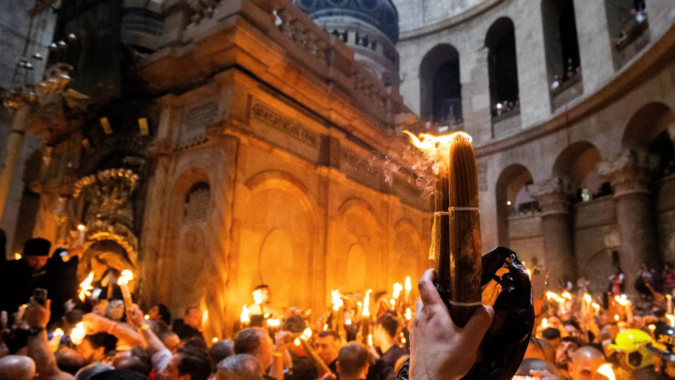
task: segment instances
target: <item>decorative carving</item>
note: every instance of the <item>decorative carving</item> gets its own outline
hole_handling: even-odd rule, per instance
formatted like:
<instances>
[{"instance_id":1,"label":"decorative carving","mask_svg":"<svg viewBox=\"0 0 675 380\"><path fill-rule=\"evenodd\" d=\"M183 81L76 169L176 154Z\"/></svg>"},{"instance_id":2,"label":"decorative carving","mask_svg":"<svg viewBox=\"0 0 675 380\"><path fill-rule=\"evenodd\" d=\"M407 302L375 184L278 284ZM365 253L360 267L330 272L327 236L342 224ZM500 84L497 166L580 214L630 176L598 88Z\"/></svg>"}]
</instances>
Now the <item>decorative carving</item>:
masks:
<instances>
[{"instance_id":1,"label":"decorative carving","mask_svg":"<svg viewBox=\"0 0 675 380\"><path fill-rule=\"evenodd\" d=\"M180 135L177 148L183 149L201 144L207 141L206 126L214 122L218 115L218 105L217 100L213 99L208 101L196 104L189 105L184 108L183 113Z\"/></svg>"},{"instance_id":2,"label":"decorative carving","mask_svg":"<svg viewBox=\"0 0 675 380\"><path fill-rule=\"evenodd\" d=\"M625 195L636 194L648 194L649 168L648 156L644 154L639 154L633 151L624 151L612 160L601 162L598 166L598 172L602 179L610 182L614 192L614 197L617 198Z\"/></svg>"},{"instance_id":3,"label":"decorative carving","mask_svg":"<svg viewBox=\"0 0 675 380\"><path fill-rule=\"evenodd\" d=\"M545 216L555 214L568 214L569 210L570 186L559 177L555 177L550 179L540 182L529 188L530 195L536 199L542 211L542 216Z\"/></svg>"},{"instance_id":4,"label":"decorative carving","mask_svg":"<svg viewBox=\"0 0 675 380\"><path fill-rule=\"evenodd\" d=\"M210 187L208 183L204 182L199 182L191 187L186 196L185 201L183 223L190 223L205 221L208 213L210 200Z\"/></svg>"},{"instance_id":5,"label":"decorative carving","mask_svg":"<svg viewBox=\"0 0 675 380\"><path fill-rule=\"evenodd\" d=\"M255 118L276 129L314 148L318 148L320 140L320 135L303 127L291 120L285 118L277 114L268 108L258 103L252 109L252 114Z\"/></svg>"}]
</instances>

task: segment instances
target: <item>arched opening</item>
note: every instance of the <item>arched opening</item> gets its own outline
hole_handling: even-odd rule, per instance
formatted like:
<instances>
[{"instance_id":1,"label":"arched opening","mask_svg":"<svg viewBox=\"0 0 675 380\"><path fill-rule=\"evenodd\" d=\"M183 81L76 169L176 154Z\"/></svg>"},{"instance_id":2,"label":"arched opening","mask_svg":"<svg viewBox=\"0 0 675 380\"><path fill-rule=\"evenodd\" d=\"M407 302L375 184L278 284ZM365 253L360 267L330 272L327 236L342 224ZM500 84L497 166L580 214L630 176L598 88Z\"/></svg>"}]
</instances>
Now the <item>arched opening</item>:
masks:
<instances>
[{"instance_id":1,"label":"arched opening","mask_svg":"<svg viewBox=\"0 0 675 380\"><path fill-rule=\"evenodd\" d=\"M614 62L617 69L627 62L645 46L649 43L649 33L645 33L649 26L645 0L605 0L605 5L607 17L607 26L610 37L613 44Z\"/></svg>"},{"instance_id":2,"label":"arched opening","mask_svg":"<svg viewBox=\"0 0 675 380\"><path fill-rule=\"evenodd\" d=\"M529 170L525 167L518 164L514 164L503 170L497 182L496 190L498 225L498 237L500 246L510 247L509 230L509 218L513 216L526 215L530 215L536 213L539 207L537 203L529 194L528 187L533 184L533 179Z\"/></svg>"},{"instance_id":3,"label":"arched opening","mask_svg":"<svg viewBox=\"0 0 675 380\"><path fill-rule=\"evenodd\" d=\"M578 142L566 147L558 157L553 168L553 176L561 178L565 183L570 184L574 197L574 202L585 202L611 193L610 183L606 183L601 180L597 170L597 166L602 160L599 150L593 144L586 142Z\"/></svg>"},{"instance_id":4,"label":"arched opening","mask_svg":"<svg viewBox=\"0 0 675 380\"><path fill-rule=\"evenodd\" d=\"M427 53L422 61L420 68L420 85L421 115L424 120L432 121L442 125L460 124L462 120L462 91L460 77L460 68L459 53L452 45L444 44L436 46Z\"/></svg>"},{"instance_id":5,"label":"arched opening","mask_svg":"<svg viewBox=\"0 0 675 380\"><path fill-rule=\"evenodd\" d=\"M660 103L651 103L644 106L639 110L635 114L630 120L623 135L622 144L624 148L649 154L652 162L653 175L658 178L675 173L675 151L671 135L675 137L675 114L667 105Z\"/></svg>"},{"instance_id":6,"label":"arched opening","mask_svg":"<svg viewBox=\"0 0 675 380\"><path fill-rule=\"evenodd\" d=\"M513 20L503 17L495 21L488 31L486 36L485 45L489 50L488 55L488 64L490 87L490 93L493 116L497 117L514 112L519 113L519 90L516 45L515 30Z\"/></svg>"},{"instance_id":7,"label":"arched opening","mask_svg":"<svg viewBox=\"0 0 675 380\"><path fill-rule=\"evenodd\" d=\"M574 6L573 0L542 0L542 16L544 32L547 69L552 98L563 95L568 92L573 92L564 98L565 103L575 97L581 95L581 91L565 91L570 89L581 80L581 66Z\"/></svg>"}]
</instances>

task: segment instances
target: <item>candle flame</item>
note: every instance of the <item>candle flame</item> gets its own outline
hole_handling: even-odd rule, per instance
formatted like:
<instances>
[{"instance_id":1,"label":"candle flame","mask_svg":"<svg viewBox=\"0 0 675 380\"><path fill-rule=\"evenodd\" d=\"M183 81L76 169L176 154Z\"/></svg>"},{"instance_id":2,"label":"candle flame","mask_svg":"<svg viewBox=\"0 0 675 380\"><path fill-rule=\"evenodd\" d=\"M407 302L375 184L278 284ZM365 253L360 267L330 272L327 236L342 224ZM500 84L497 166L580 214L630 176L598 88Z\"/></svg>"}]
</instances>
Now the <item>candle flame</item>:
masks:
<instances>
[{"instance_id":1,"label":"candle flame","mask_svg":"<svg viewBox=\"0 0 675 380\"><path fill-rule=\"evenodd\" d=\"M547 327L548 329L548 322L547 318L544 318L542 321L542 325L541 323L542 328L546 329Z\"/></svg>"},{"instance_id":2,"label":"candle flame","mask_svg":"<svg viewBox=\"0 0 675 380\"><path fill-rule=\"evenodd\" d=\"M328 330L328 326L329 325L325 324L323 326L323 331L327 331Z\"/></svg>"},{"instance_id":3,"label":"candle flame","mask_svg":"<svg viewBox=\"0 0 675 380\"><path fill-rule=\"evenodd\" d=\"M652 334L653 334L656 328L657 327L653 324L649 324L651 325L648 325L648 328Z\"/></svg>"},{"instance_id":4,"label":"candle flame","mask_svg":"<svg viewBox=\"0 0 675 380\"><path fill-rule=\"evenodd\" d=\"M615 315L614 318L617 323L619 320L619 315Z\"/></svg>"},{"instance_id":5,"label":"candle flame","mask_svg":"<svg viewBox=\"0 0 675 380\"><path fill-rule=\"evenodd\" d=\"M279 327L280 325L280 320L278 319L268 319L267 321L267 325L270 327Z\"/></svg>"},{"instance_id":6,"label":"candle flame","mask_svg":"<svg viewBox=\"0 0 675 380\"><path fill-rule=\"evenodd\" d=\"M204 310L202 316L202 324L206 324L208 320L209 316L208 310Z\"/></svg>"},{"instance_id":7,"label":"candle flame","mask_svg":"<svg viewBox=\"0 0 675 380\"><path fill-rule=\"evenodd\" d=\"M412 319L412 312L410 308L406 308L405 315L405 319L409 321Z\"/></svg>"},{"instance_id":8,"label":"candle flame","mask_svg":"<svg viewBox=\"0 0 675 380\"><path fill-rule=\"evenodd\" d=\"M593 301L592 306L593 308L597 310L601 309L600 308L600 305L594 302Z\"/></svg>"},{"instance_id":9,"label":"candle flame","mask_svg":"<svg viewBox=\"0 0 675 380\"><path fill-rule=\"evenodd\" d=\"M79 224L77 227L78 230L81 231L85 231L86 227L82 224Z\"/></svg>"},{"instance_id":10,"label":"candle flame","mask_svg":"<svg viewBox=\"0 0 675 380\"><path fill-rule=\"evenodd\" d=\"M392 307L392 309L395 309L396 303L396 301L393 297L390 301L390 303Z\"/></svg>"},{"instance_id":11,"label":"candle flame","mask_svg":"<svg viewBox=\"0 0 675 380\"><path fill-rule=\"evenodd\" d=\"M298 339L297 337L294 341L295 346L300 346L301 344L299 337Z\"/></svg>"},{"instance_id":12,"label":"candle flame","mask_svg":"<svg viewBox=\"0 0 675 380\"><path fill-rule=\"evenodd\" d=\"M573 298L571 294L567 291L565 291L561 294L562 298L569 300L572 300Z\"/></svg>"},{"instance_id":13,"label":"candle flame","mask_svg":"<svg viewBox=\"0 0 675 380\"><path fill-rule=\"evenodd\" d=\"M670 326L671 326L675 327L675 316L671 314L666 314L666 318L668 319Z\"/></svg>"},{"instance_id":14,"label":"candle flame","mask_svg":"<svg viewBox=\"0 0 675 380\"><path fill-rule=\"evenodd\" d=\"M406 291L410 291L412 290L411 277L409 276L407 276L405 280L405 289Z\"/></svg>"},{"instance_id":15,"label":"candle flame","mask_svg":"<svg viewBox=\"0 0 675 380\"><path fill-rule=\"evenodd\" d=\"M372 347L373 345L373 339L372 334L369 334L368 337L368 346Z\"/></svg>"},{"instance_id":16,"label":"candle flame","mask_svg":"<svg viewBox=\"0 0 675 380\"><path fill-rule=\"evenodd\" d=\"M435 136L428 134L422 133L417 136L408 131L403 131L403 133L409 136L411 144L426 153L436 154L437 145L446 145L451 143L458 136L464 137L467 141L471 142L472 138L468 133L460 131L451 133L447 135Z\"/></svg>"},{"instance_id":17,"label":"candle flame","mask_svg":"<svg viewBox=\"0 0 675 380\"><path fill-rule=\"evenodd\" d=\"M85 329L84 322L80 322L71 330L70 337L73 344L77 345L81 344L83 340L86 335L86 331Z\"/></svg>"},{"instance_id":18,"label":"candle flame","mask_svg":"<svg viewBox=\"0 0 675 380\"><path fill-rule=\"evenodd\" d=\"M399 297L402 290L403 290L403 286L399 283L395 283L393 286L393 295L392 293L393 298L397 298Z\"/></svg>"},{"instance_id":19,"label":"candle flame","mask_svg":"<svg viewBox=\"0 0 675 380\"><path fill-rule=\"evenodd\" d=\"M667 299L672 299L672 295L668 294L665 296Z\"/></svg>"},{"instance_id":20,"label":"candle flame","mask_svg":"<svg viewBox=\"0 0 675 380\"><path fill-rule=\"evenodd\" d=\"M149 320L150 317L147 313L144 317L145 320Z\"/></svg>"},{"instance_id":21,"label":"candle flame","mask_svg":"<svg viewBox=\"0 0 675 380\"><path fill-rule=\"evenodd\" d=\"M82 283L80 283L80 287L78 295L78 298L83 302L85 301L86 297L91 296L91 292L94 288L91 284L93 280L94 276L94 272L92 271Z\"/></svg>"},{"instance_id":22,"label":"candle flame","mask_svg":"<svg viewBox=\"0 0 675 380\"><path fill-rule=\"evenodd\" d=\"M240 322L243 324L249 324L250 322L250 317L248 308L244 305L242 309L242 311L240 315Z\"/></svg>"},{"instance_id":23,"label":"candle flame","mask_svg":"<svg viewBox=\"0 0 675 380\"><path fill-rule=\"evenodd\" d=\"M118 285L122 286L126 286L134 278L133 274L134 273L130 270L127 269L122 271L121 275L118 280Z\"/></svg>"},{"instance_id":24,"label":"candle flame","mask_svg":"<svg viewBox=\"0 0 675 380\"><path fill-rule=\"evenodd\" d=\"M565 301L566 300L559 295L551 291L547 291L546 294L547 299L549 300L553 299L555 301L559 303L564 303Z\"/></svg>"},{"instance_id":25,"label":"candle flame","mask_svg":"<svg viewBox=\"0 0 675 380\"><path fill-rule=\"evenodd\" d=\"M598 373L606 377L610 380L616 380L616 378L612 368L612 365L609 363L605 363L598 368L597 373Z\"/></svg>"},{"instance_id":26,"label":"candle flame","mask_svg":"<svg viewBox=\"0 0 675 380\"><path fill-rule=\"evenodd\" d=\"M592 301L592 296L589 294L588 293L584 293L583 297L586 302L591 303Z\"/></svg>"},{"instance_id":27,"label":"candle flame","mask_svg":"<svg viewBox=\"0 0 675 380\"><path fill-rule=\"evenodd\" d=\"M306 328L303 332L301 336L301 338L305 340L309 340L312 336L312 329L310 328Z\"/></svg>"},{"instance_id":28,"label":"candle flame","mask_svg":"<svg viewBox=\"0 0 675 380\"><path fill-rule=\"evenodd\" d=\"M212 339L212 343L216 343L220 340L216 337L215 337Z\"/></svg>"},{"instance_id":29,"label":"candle flame","mask_svg":"<svg viewBox=\"0 0 675 380\"><path fill-rule=\"evenodd\" d=\"M370 317L369 302L370 304L370 296L372 292L372 289L369 289L366 293L364 299L362 314L362 317Z\"/></svg>"},{"instance_id":30,"label":"candle flame","mask_svg":"<svg viewBox=\"0 0 675 380\"><path fill-rule=\"evenodd\" d=\"M252 295L253 295L254 302L256 305L260 305L262 304L264 300L264 296L262 290L260 289L256 289L258 290L253 291Z\"/></svg>"},{"instance_id":31,"label":"candle flame","mask_svg":"<svg viewBox=\"0 0 675 380\"><path fill-rule=\"evenodd\" d=\"M627 298L625 294L620 296L615 296L615 301L621 305L622 306L629 306L631 303Z\"/></svg>"},{"instance_id":32,"label":"candle flame","mask_svg":"<svg viewBox=\"0 0 675 380\"><path fill-rule=\"evenodd\" d=\"M342 306L343 308L344 303L341 297L339 290L333 290L331 291L332 297L332 309L337 312Z\"/></svg>"},{"instance_id":33,"label":"candle flame","mask_svg":"<svg viewBox=\"0 0 675 380\"><path fill-rule=\"evenodd\" d=\"M53 332L53 337L62 337L64 335L64 331L62 329L58 328Z\"/></svg>"}]
</instances>

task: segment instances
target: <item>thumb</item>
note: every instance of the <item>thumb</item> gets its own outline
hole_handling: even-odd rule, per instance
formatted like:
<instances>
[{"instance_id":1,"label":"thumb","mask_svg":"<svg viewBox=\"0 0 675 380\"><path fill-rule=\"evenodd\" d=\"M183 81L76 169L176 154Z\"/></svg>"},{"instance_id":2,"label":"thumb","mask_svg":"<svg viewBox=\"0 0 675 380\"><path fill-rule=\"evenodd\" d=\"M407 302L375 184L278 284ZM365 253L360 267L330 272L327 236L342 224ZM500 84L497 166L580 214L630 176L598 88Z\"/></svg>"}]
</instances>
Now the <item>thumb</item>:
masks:
<instances>
[{"instance_id":1,"label":"thumb","mask_svg":"<svg viewBox=\"0 0 675 380\"><path fill-rule=\"evenodd\" d=\"M479 345L483 337L490 327L494 317L494 309L487 305L483 305L482 307L478 308L463 330L462 335L474 341ZM478 337L481 339L474 339Z\"/></svg>"}]
</instances>

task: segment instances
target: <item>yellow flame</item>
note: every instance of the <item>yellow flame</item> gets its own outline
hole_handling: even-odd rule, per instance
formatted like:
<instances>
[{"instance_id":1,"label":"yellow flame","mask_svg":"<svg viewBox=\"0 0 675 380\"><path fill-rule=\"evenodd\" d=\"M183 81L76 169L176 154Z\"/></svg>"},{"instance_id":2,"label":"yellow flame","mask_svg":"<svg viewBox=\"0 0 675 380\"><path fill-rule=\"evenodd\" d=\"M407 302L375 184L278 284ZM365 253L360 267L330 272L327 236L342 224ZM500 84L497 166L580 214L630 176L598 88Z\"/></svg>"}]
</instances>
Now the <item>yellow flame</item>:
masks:
<instances>
[{"instance_id":1,"label":"yellow flame","mask_svg":"<svg viewBox=\"0 0 675 380\"><path fill-rule=\"evenodd\" d=\"M621 305L622 306L629 306L631 303L627 298L625 294L624 294L620 296L615 296L615 301Z\"/></svg>"},{"instance_id":2,"label":"yellow flame","mask_svg":"<svg viewBox=\"0 0 675 380\"><path fill-rule=\"evenodd\" d=\"M392 307L392 309L394 309L396 305L396 301L393 297L390 301L390 303Z\"/></svg>"},{"instance_id":3,"label":"yellow flame","mask_svg":"<svg viewBox=\"0 0 675 380\"><path fill-rule=\"evenodd\" d=\"M411 277L409 276L407 276L405 280L405 289L406 291L410 291L412 290Z\"/></svg>"},{"instance_id":4,"label":"yellow flame","mask_svg":"<svg viewBox=\"0 0 675 380\"><path fill-rule=\"evenodd\" d=\"M368 345L372 347L373 345L373 339L372 334L369 334L368 337Z\"/></svg>"},{"instance_id":5,"label":"yellow flame","mask_svg":"<svg viewBox=\"0 0 675 380\"><path fill-rule=\"evenodd\" d=\"M366 293L364 299L362 315L364 317L370 317L369 302L370 304L370 296L372 292L372 289L369 289Z\"/></svg>"},{"instance_id":6,"label":"yellow flame","mask_svg":"<svg viewBox=\"0 0 675 380\"><path fill-rule=\"evenodd\" d=\"M601 309L600 308L600 305L594 302L593 301L592 306L593 308L597 310Z\"/></svg>"},{"instance_id":7,"label":"yellow flame","mask_svg":"<svg viewBox=\"0 0 675 380\"><path fill-rule=\"evenodd\" d=\"M14 260L21 260L22 256L20 253L16 252L14 255Z\"/></svg>"},{"instance_id":8,"label":"yellow flame","mask_svg":"<svg viewBox=\"0 0 675 380\"><path fill-rule=\"evenodd\" d=\"M145 316L144 314L144 319L147 320L149 320L150 317L147 313Z\"/></svg>"},{"instance_id":9,"label":"yellow flame","mask_svg":"<svg viewBox=\"0 0 675 380\"><path fill-rule=\"evenodd\" d=\"M403 290L403 286L399 283L395 283L393 286L393 295L392 293L393 298L397 298L399 297L402 290Z\"/></svg>"},{"instance_id":10,"label":"yellow flame","mask_svg":"<svg viewBox=\"0 0 675 380\"><path fill-rule=\"evenodd\" d=\"M666 317L669 321L670 326L671 326L675 327L675 316L671 314L666 314Z\"/></svg>"},{"instance_id":11,"label":"yellow flame","mask_svg":"<svg viewBox=\"0 0 675 380\"><path fill-rule=\"evenodd\" d=\"M598 368L597 373L598 373L606 377L610 380L616 380L616 378L612 368L612 365L609 363L605 363Z\"/></svg>"},{"instance_id":12,"label":"yellow flame","mask_svg":"<svg viewBox=\"0 0 675 380\"><path fill-rule=\"evenodd\" d=\"M332 297L332 308L334 311L338 311L342 306L343 308L344 303L341 297L339 290L333 290L331 291Z\"/></svg>"},{"instance_id":13,"label":"yellow flame","mask_svg":"<svg viewBox=\"0 0 675 380\"><path fill-rule=\"evenodd\" d=\"M86 279L80 284L79 295L78 293L78 298L83 302L85 301L86 297L91 296L91 292L94 288L91 284L93 280L94 276L94 271L90 272Z\"/></svg>"},{"instance_id":14,"label":"yellow flame","mask_svg":"<svg viewBox=\"0 0 675 380\"><path fill-rule=\"evenodd\" d=\"M412 312L410 308L406 308L405 313L405 319L408 320L408 321L412 319Z\"/></svg>"},{"instance_id":15,"label":"yellow flame","mask_svg":"<svg viewBox=\"0 0 675 380\"><path fill-rule=\"evenodd\" d=\"M652 335L653 335L654 331L655 331L656 327L654 324L650 324L649 326L648 324L648 329L649 329Z\"/></svg>"},{"instance_id":16,"label":"yellow flame","mask_svg":"<svg viewBox=\"0 0 675 380\"><path fill-rule=\"evenodd\" d=\"M299 337L298 339L297 337L294 341L295 346L300 346L301 344Z\"/></svg>"},{"instance_id":17,"label":"yellow flame","mask_svg":"<svg viewBox=\"0 0 675 380\"><path fill-rule=\"evenodd\" d=\"M253 295L254 302L257 306L258 305L262 304L264 300L264 296L262 290L260 289L256 289L258 290L253 291L252 295Z\"/></svg>"},{"instance_id":18,"label":"yellow flame","mask_svg":"<svg viewBox=\"0 0 675 380\"><path fill-rule=\"evenodd\" d=\"M328 326L329 325L325 324L323 326L323 331L327 331L328 330Z\"/></svg>"},{"instance_id":19,"label":"yellow flame","mask_svg":"<svg viewBox=\"0 0 675 380\"><path fill-rule=\"evenodd\" d=\"M309 340L312 336L312 329L310 328L306 328L303 332L301 336L301 338L305 340Z\"/></svg>"},{"instance_id":20,"label":"yellow flame","mask_svg":"<svg viewBox=\"0 0 675 380\"><path fill-rule=\"evenodd\" d=\"M439 136L434 136L429 134L421 133L418 137L408 131L403 131L404 134L408 135L412 144L417 148L427 153L436 153L437 145L441 145L441 146L450 144L457 136L461 136L471 143L472 139L468 133L460 131L451 133L451 134Z\"/></svg>"},{"instance_id":21,"label":"yellow flame","mask_svg":"<svg viewBox=\"0 0 675 380\"><path fill-rule=\"evenodd\" d=\"M209 316L208 310L204 310L202 316L202 324L206 324L208 320Z\"/></svg>"},{"instance_id":22,"label":"yellow flame","mask_svg":"<svg viewBox=\"0 0 675 380\"><path fill-rule=\"evenodd\" d=\"M250 317L248 308L244 305L242 309L242 311L240 315L240 322L243 324L249 324L250 322Z\"/></svg>"},{"instance_id":23,"label":"yellow flame","mask_svg":"<svg viewBox=\"0 0 675 380\"><path fill-rule=\"evenodd\" d=\"M615 315L614 318L617 323L619 320L619 315Z\"/></svg>"},{"instance_id":24,"label":"yellow flame","mask_svg":"<svg viewBox=\"0 0 675 380\"><path fill-rule=\"evenodd\" d=\"M280 320L278 319L268 319L267 321L267 325L270 327L279 327L280 325Z\"/></svg>"},{"instance_id":25,"label":"yellow flame","mask_svg":"<svg viewBox=\"0 0 675 380\"><path fill-rule=\"evenodd\" d=\"M592 301L592 296L589 294L588 293L584 293L583 297L586 302L591 303Z\"/></svg>"},{"instance_id":26,"label":"yellow flame","mask_svg":"<svg viewBox=\"0 0 675 380\"><path fill-rule=\"evenodd\" d=\"M86 331L85 329L84 322L80 322L71 330L70 337L73 344L77 345L81 344L83 340L86 335Z\"/></svg>"},{"instance_id":27,"label":"yellow flame","mask_svg":"<svg viewBox=\"0 0 675 380\"><path fill-rule=\"evenodd\" d=\"M668 293L665 297L668 299L672 299L672 296L669 294Z\"/></svg>"},{"instance_id":28,"label":"yellow flame","mask_svg":"<svg viewBox=\"0 0 675 380\"><path fill-rule=\"evenodd\" d=\"M212 343L216 343L220 340L216 337L215 337L212 339Z\"/></svg>"},{"instance_id":29,"label":"yellow flame","mask_svg":"<svg viewBox=\"0 0 675 380\"><path fill-rule=\"evenodd\" d=\"M566 300L559 295L551 291L547 291L546 294L547 299L549 300L553 299L555 301L559 303L562 303Z\"/></svg>"},{"instance_id":30,"label":"yellow flame","mask_svg":"<svg viewBox=\"0 0 675 380\"><path fill-rule=\"evenodd\" d=\"M86 227L82 224L79 224L77 227L78 230L81 231L85 231Z\"/></svg>"},{"instance_id":31,"label":"yellow flame","mask_svg":"<svg viewBox=\"0 0 675 380\"><path fill-rule=\"evenodd\" d=\"M545 317L542 321L541 325L544 329L548 328L548 321Z\"/></svg>"},{"instance_id":32,"label":"yellow flame","mask_svg":"<svg viewBox=\"0 0 675 380\"><path fill-rule=\"evenodd\" d=\"M134 278L133 274L134 273L130 270L127 269L122 271L121 275L117 281L119 286L127 285Z\"/></svg>"},{"instance_id":33,"label":"yellow flame","mask_svg":"<svg viewBox=\"0 0 675 380\"><path fill-rule=\"evenodd\" d=\"M64 331L62 329L58 328L53 332L53 337L62 337L64 335Z\"/></svg>"},{"instance_id":34,"label":"yellow flame","mask_svg":"<svg viewBox=\"0 0 675 380\"><path fill-rule=\"evenodd\" d=\"M569 300L572 300L573 298L571 294L567 291L565 291L561 294L562 298Z\"/></svg>"}]
</instances>

